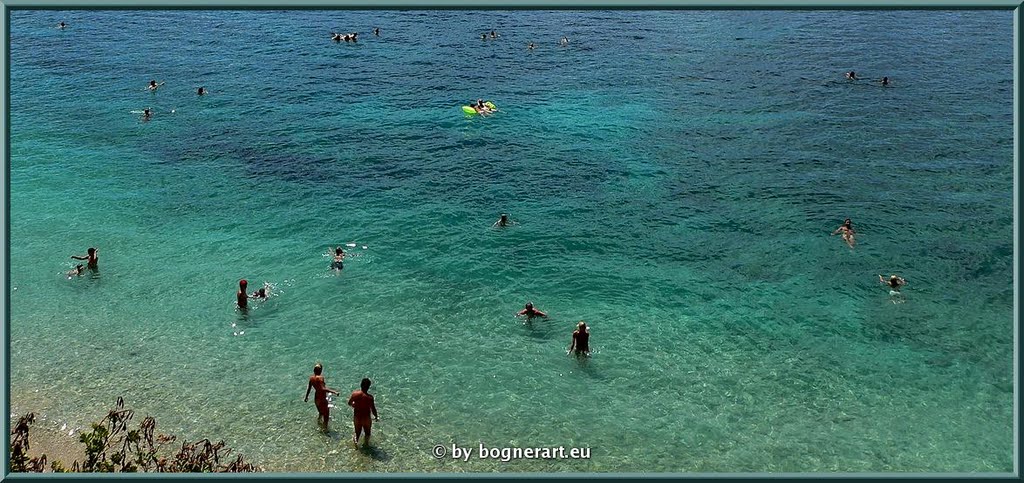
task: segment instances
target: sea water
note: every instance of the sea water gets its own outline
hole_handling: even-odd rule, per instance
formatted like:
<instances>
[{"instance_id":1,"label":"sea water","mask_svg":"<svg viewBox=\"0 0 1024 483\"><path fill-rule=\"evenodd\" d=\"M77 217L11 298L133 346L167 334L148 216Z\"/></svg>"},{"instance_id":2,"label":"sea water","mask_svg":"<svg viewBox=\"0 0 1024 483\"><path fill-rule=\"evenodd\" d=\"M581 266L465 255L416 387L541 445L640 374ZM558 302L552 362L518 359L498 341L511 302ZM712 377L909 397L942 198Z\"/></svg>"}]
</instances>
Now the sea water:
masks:
<instances>
[{"instance_id":1,"label":"sea water","mask_svg":"<svg viewBox=\"0 0 1024 483\"><path fill-rule=\"evenodd\" d=\"M156 416L159 430L186 439L221 439L249 460L273 471L882 472L1013 471L1012 13L1008 11L187 11L12 11L10 19L9 318L11 416L36 411L44 428L80 430L102 417L120 395L140 415ZM591 449L590 459L436 459L433 447L558 447ZM367 449L353 449L347 395L369 376L381 417ZM328 386L337 389L329 432L319 430L313 404L302 399L315 362L323 362ZM242 314L233 306L239 278L252 290L270 282L273 296ZM579 320L589 323L594 356L584 362L565 354ZM68 279L65 274L90 245L99 248L99 271ZM895 304L877 275L906 277L905 303ZM500 109L491 117L465 117L460 107L482 97ZM852 249L830 233L850 216L858 244ZM513 316L529 300L551 317L526 322ZM330 272L328 248L346 245L344 271ZM361 32L357 43L331 42L330 32ZM503 211L519 224L503 229L490 227ZM144 89L151 79L166 83L154 93ZM864 80L844 80L851 69Z\"/></svg>"}]
</instances>

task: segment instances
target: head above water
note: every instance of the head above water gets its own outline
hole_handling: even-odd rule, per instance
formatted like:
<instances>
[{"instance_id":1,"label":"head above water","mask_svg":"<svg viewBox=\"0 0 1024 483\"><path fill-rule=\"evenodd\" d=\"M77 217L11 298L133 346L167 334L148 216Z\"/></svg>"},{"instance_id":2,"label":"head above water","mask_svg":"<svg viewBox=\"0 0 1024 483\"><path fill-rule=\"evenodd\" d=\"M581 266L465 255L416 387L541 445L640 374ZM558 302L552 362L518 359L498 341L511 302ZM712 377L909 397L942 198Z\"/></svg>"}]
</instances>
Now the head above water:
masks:
<instances>
[{"instance_id":1,"label":"head above water","mask_svg":"<svg viewBox=\"0 0 1024 483\"><path fill-rule=\"evenodd\" d=\"M525 304L525 308L528 309L533 309L533 306L532 302L528 302Z\"/></svg>"},{"instance_id":2,"label":"head above water","mask_svg":"<svg viewBox=\"0 0 1024 483\"><path fill-rule=\"evenodd\" d=\"M323 370L322 364L320 363L316 363L313 368L313 371L315 375L321 375Z\"/></svg>"},{"instance_id":3,"label":"head above water","mask_svg":"<svg viewBox=\"0 0 1024 483\"><path fill-rule=\"evenodd\" d=\"M239 282L239 286L241 289L245 289L247 285L247 280L245 279L241 279Z\"/></svg>"},{"instance_id":4,"label":"head above water","mask_svg":"<svg viewBox=\"0 0 1024 483\"><path fill-rule=\"evenodd\" d=\"M90 255L94 255L96 251L96 249L95 247L91 247L87 249L87 253Z\"/></svg>"},{"instance_id":5,"label":"head above water","mask_svg":"<svg viewBox=\"0 0 1024 483\"><path fill-rule=\"evenodd\" d=\"M343 250L341 246L337 246L335 250L336 255L341 255L343 252Z\"/></svg>"},{"instance_id":6,"label":"head above water","mask_svg":"<svg viewBox=\"0 0 1024 483\"><path fill-rule=\"evenodd\" d=\"M581 320L578 324L578 330L583 331L587 330L587 326L585 322Z\"/></svg>"},{"instance_id":7,"label":"head above water","mask_svg":"<svg viewBox=\"0 0 1024 483\"><path fill-rule=\"evenodd\" d=\"M362 378L360 385L362 391L367 391L370 387L372 383L371 379L366 378Z\"/></svg>"}]
</instances>

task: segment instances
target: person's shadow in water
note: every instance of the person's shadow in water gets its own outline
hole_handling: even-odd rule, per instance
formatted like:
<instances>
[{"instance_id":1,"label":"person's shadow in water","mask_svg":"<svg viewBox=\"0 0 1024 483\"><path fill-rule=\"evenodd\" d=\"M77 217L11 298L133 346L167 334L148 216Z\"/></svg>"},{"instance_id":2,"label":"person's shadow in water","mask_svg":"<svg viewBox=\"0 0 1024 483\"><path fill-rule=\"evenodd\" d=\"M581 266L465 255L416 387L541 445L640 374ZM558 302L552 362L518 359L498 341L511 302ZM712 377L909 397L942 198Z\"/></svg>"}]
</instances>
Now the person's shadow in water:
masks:
<instances>
[{"instance_id":1,"label":"person's shadow in water","mask_svg":"<svg viewBox=\"0 0 1024 483\"><path fill-rule=\"evenodd\" d=\"M360 443L357 449L359 453L376 461L383 462L391 461L392 457L389 453L377 446L372 441L368 446Z\"/></svg>"}]
</instances>

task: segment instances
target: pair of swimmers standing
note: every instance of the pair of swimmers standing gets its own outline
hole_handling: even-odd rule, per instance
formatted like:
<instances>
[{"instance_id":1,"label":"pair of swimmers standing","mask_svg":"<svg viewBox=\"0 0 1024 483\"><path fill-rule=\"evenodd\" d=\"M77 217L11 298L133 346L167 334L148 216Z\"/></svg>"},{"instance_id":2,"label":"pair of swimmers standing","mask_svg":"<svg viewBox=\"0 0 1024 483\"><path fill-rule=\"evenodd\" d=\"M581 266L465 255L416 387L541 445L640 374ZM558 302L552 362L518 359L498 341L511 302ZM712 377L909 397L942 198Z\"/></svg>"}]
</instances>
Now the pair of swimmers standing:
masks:
<instances>
[{"instance_id":1,"label":"pair of swimmers standing","mask_svg":"<svg viewBox=\"0 0 1024 483\"><path fill-rule=\"evenodd\" d=\"M372 383L371 379L363 378L360 383L360 389L352 392L347 404L354 409L353 420L354 430L353 443L357 445L360 434L365 432L364 445L368 444L372 428L372 421L369 416L373 415L373 420L379 421L379 416L375 405L374 398L368 391ZM339 392L328 387L322 374L323 370L322 364L318 363L314 365L313 372L309 379L304 401L308 402L310 392L314 390L314 400L318 413L318 421L326 431L330 417L330 406L327 399L328 394L338 395Z\"/></svg>"}]
</instances>

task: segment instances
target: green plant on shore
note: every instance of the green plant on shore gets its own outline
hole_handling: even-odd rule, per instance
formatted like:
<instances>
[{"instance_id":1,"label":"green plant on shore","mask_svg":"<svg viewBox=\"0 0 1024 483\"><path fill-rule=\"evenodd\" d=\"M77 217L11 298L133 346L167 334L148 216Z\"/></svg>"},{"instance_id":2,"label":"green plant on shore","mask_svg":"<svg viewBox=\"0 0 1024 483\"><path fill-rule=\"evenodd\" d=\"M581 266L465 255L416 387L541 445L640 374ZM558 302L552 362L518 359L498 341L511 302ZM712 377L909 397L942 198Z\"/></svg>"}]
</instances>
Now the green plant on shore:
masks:
<instances>
[{"instance_id":1,"label":"green plant on shore","mask_svg":"<svg viewBox=\"0 0 1024 483\"><path fill-rule=\"evenodd\" d=\"M216 443L203 439L192 443L184 442L179 450L169 457L159 457L160 449L175 441L175 437L156 433L156 421L151 417L146 417L135 430L129 427L135 411L124 408L123 398L119 397L114 408L99 422L91 425L92 430L81 434L79 439L85 446L85 457L82 462L75 461L69 470L59 461L54 461L51 465L52 472L256 472L262 470L257 466L246 462L241 454L229 462L226 457L231 451L223 441ZM12 432L10 472L43 472L46 465L46 455L31 459L27 458L29 426L34 420L34 414L30 413L20 419Z\"/></svg>"}]
</instances>

